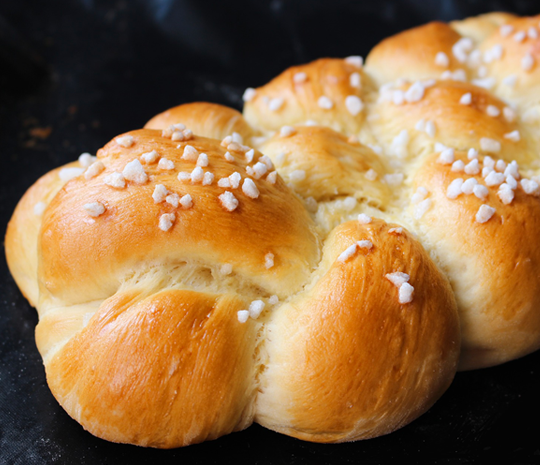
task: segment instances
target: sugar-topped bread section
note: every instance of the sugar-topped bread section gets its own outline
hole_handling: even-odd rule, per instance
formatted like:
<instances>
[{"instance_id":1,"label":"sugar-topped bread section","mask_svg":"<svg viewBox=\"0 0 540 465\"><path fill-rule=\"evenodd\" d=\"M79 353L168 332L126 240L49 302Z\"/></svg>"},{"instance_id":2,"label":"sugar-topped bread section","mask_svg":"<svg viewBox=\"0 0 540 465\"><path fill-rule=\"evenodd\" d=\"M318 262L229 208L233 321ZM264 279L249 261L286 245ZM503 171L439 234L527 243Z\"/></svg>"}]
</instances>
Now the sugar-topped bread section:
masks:
<instances>
[{"instance_id":1,"label":"sugar-topped bread section","mask_svg":"<svg viewBox=\"0 0 540 465\"><path fill-rule=\"evenodd\" d=\"M363 213L334 229L328 241L302 194L295 194L278 173L271 158L248 145L240 133L234 132L219 140L198 135L182 122L164 118L162 129L140 129L117 136L96 153L47 175L30 188L16 209L7 234L8 259L15 278L39 309L40 319L35 335L52 393L71 416L93 434L107 440L161 448L185 446L243 429L255 421L295 437L321 442L341 442L377 436L401 427L427 410L450 384L456 371L460 349L459 319L447 278L433 265L423 265L429 258L423 247L402 228ZM320 140L313 162L324 161L343 177L343 188L327 192L339 201L344 194L358 195L346 174L365 177L368 172L384 173L384 165L372 151L326 127L298 128L299 141L288 149L299 161L310 152L299 149L310 140ZM181 114L205 112L206 104L173 109ZM215 120L224 123L235 113L215 107ZM330 372L332 383L347 378L339 390L323 389ZM387 193L382 184L370 194L380 204ZM19 235L28 218L32 225L29 234ZM405 347L405 356L400 363L392 356ZM20 252L25 248L36 252L37 260ZM321 170L321 186L331 182ZM28 277L33 274L37 283L28 288ZM384 386L373 399L373 386ZM428 332L424 326L433 320L437 322ZM215 132L202 123L198 130ZM330 414L323 425L319 418Z\"/></svg>"},{"instance_id":2,"label":"sugar-topped bread section","mask_svg":"<svg viewBox=\"0 0 540 465\"><path fill-rule=\"evenodd\" d=\"M180 138L179 128L173 126L176 124L181 124L192 133L209 138L222 140L229 135L236 134L242 138L242 141L249 142L250 138L254 136L253 130L244 119L242 114L236 110L225 106L206 102L195 102L174 107L159 114L150 119L145 125L145 129L156 129L163 130L172 136L176 132L175 138Z\"/></svg>"},{"instance_id":3,"label":"sugar-topped bread section","mask_svg":"<svg viewBox=\"0 0 540 465\"><path fill-rule=\"evenodd\" d=\"M313 122L346 133L355 133L360 130L363 119L363 95L366 84L363 74L363 60L356 55L343 60L337 59L321 59L306 65L291 67L262 88L257 89L249 88L244 94L245 107L244 116L248 123L254 127L269 131L280 129L283 125L293 125Z\"/></svg>"},{"instance_id":4,"label":"sugar-topped bread section","mask_svg":"<svg viewBox=\"0 0 540 465\"><path fill-rule=\"evenodd\" d=\"M361 186L348 202L351 210L337 214L330 202L311 202L315 219L322 229L329 232L341 222L363 213L397 223L416 234L431 256L451 280L463 323L462 370L499 364L540 348L540 325L536 283L533 277L538 274L534 250L528 250L522 259L518 231L533 237L537 230L540 163L536 133L537 115L535 87L537 66L536 51L539 47L540 18L519 18L505 13L494 13L447 24L435 22L403 32L382 41L367 56L362 71L363 117L360 130L352 133L343 127L334 126L349 141L354 141L380 158L385 172L377 176L348 169L348 177ZM529 277L521 279L515 272L509 280L510 288L521 281L526 288L523 295L528 304L505 302L508 295L503 286L493 286L493 271L474 269L481 264L501 262L498 269L523 270ZM277 159L284 159L288 149L274 149L283 127L260 146ZM474 237L487 233L490 237L491 248L450 245L458 238L466 244L475 244ZM304 179L316 178L324 165L316 162L304 169ZM363 193L384 191L385 186L392 195L379 197L375 202ZM254 95L264 95L275 88L272 82L254 90ZM306 199L307 191L304 185L289 183ZM274 129L263 122L252 121L262 132ZM503 247L505 251L496 262L490 253ZM305 143L306 160L312 156L313 144ZM245 101L244 115L252 112L252 100ZM329 179L336 179L336 187L342 179L326 170ZM290 164L282 165L285 177L289 174ZM489 232L499 222L501 228ZM282 124L288 124L283 113ZM463 267L473 271L462 273Z\"/></svg>"},{"instance_id":5,"label":"sugar-topped bread section","mask_svg":"<svg viewBox=\"0 0 540 465\"><path fill-rule=\"evenodd\" d=\"M426 25L402 32L382 41L373 48L366 60L366 70L369 70L369 75L380 86L386 83L404 79L415 81L438 77L443 73L449 76L455 76L465 77L466 73L462 68L462 63L459 57L452 53L454 45L460 42L461 36L447 24L439 22L433 22Z\"/></svg>"},{"instance_id":6,"label":"sugar-topped bread section","mask_svg":"<svg viewBox=\"0 0 540 465\"><path fill-rule=\"evenodd\" d=\"M263 143L259 149L271 158L281 176L305 201L306 208L317 215L317 224L327 233L343 221L356 217L361 208L363 212L370 212L372 207L376 207L374 211L390 204L390 199L393 194L385 180L390 170L386 163L370 147L359 143L356 137L349 138L327 127L319 126L287 126Z\"/></svg>"},{"instance_id":7,"label":"sugar-topped bread section","mask_svg":"<svg viewBox=\"0 0 540 465\"><path fill-rule=\"evenodd\" d=\"M99 174L90 177L83 175L69 181L53 199L43 218L41 272L48 291L68 302L73 302L83 294L90 300L100 298L118 287L126 275L143 264L186 261L201 264L229 264L234 271L256 286L267 287L269 294L285 294L302 285L308 278L318 259L318 241L313 232L314 227L305 209L279 178L267 179L272 170L260 153L255 151L249 163L244 152L228 152L218 140L192 135L189 139L181 141L161 131L144 129L117 137L98 152L96 163L104 166ZM267 168L263 176L246 174L249 169L259 164ZM265 257L268 253L274 256L275 269L265 268ZM96 273L86 262L79 259L81 253L102 272ZM208 228L208 217L212 217L213 228ZM268 274L265 284L259 279ZM225 158L226 153L231 154L232 160Z\"/></svg>"},{"instance_id":8,"label":"sugar-topped bread section","mask_svg":"<svg viewBox=\"0 0 540 465\"><path fill-rule=\"evenodd\" d=\"M457 370L496 366L540 348L540 253L535 241L540 231L540 159L536 137L536 77L539 20L498 13L446 24L435 22L383 40L367 57L325 58L289 68L266 84L245 89L243 112L205 101L178 105L150 119L145 127L116 136L94 155L84 154L76 161L42 176L21 199L9 224L5 240L7 261L18 286L40 313L35 337L53 394L70 415L92 433L107 440L163 448L186 446L246 428L253 422L300 439L318 442L341 442L376 437L402 427L430 408L450 385Z\"/></svg>"},{"instance_id":9,"label":"sugar-topped bread section","mask_svg":"<svg viewBox=\"0 0 540 465\"><path fill-rule=\"evenodd\" d=\"M454 370L459 350L459 325L455 318L454 297L446 279L429 258L423 248L409 233L383 221L363 217L356 221L346 222L334 229L326 241L320 266L316 273L318 280L303 293L276 309L266 327L268 342L264 347L263 357L266 367L261 376L260 393L257 398L256 421L272 429L306 440L321 442L339 442L370 438L391 432L407 423L428 405L432 404L445 390ZM324 344L320 343L319 335L324 335Z\"/></svg>"},{"instance_id":10,"label":"sugar-topped bread section","mask_svg":"<svg viewBox=\"0 0 540 465\"><path fill-rule=\"evenodd\" d=\"M540 16L525 18L515 18L498 28L495 32L478 46L484 55L496 55L493 59L486 60L483 66L487 75L493 79L493 89L496 94L514 103L522 112L522 119L527 123L538 124L539 116L538 106L540 102L540 53L538 45L538 38L540 27Z\"/></svg>"},{"instance_id":11,"label":"sugar-topped bread section","mask_svg":"<svg viewBox=\"0 0 540 465\"><path fill-rule=\"evenodd\" d=\"M381 87L376 104L371 107L373 111L370 126L375 137L388 154L402 160L410 160L432 153L442 146L450 147L460 150L474 149L506 160L529 161L536 156L535 147L528 143L528 133L522 129L514 109L484 89L466 82L451 80L431 80L400 84L391 83Z\"/></svg>"},{"instance_id":12,"label":"sugar-topped bread section","mask_svg":"<svg viewBox=\"0 0 540 465\"><path fill-rule=\"evenodd\" d=\"M463 342L461 364L461 369L495 365L527 354L539 348L540 309L540 283L538 276L540 253L536 239L540 226L540 205L535 182L522 178L516 164L497 163L489 156L471 158L467 152L454 152L452 163L446 162L436 155L430 157L416 173L413 180L414 198L408 212L417 219L417 232L426 248L433 251L439 264L450 280L460 309ZM459 170L454 168L458 163L466 168Z\"/></svg>"}]
</instances>

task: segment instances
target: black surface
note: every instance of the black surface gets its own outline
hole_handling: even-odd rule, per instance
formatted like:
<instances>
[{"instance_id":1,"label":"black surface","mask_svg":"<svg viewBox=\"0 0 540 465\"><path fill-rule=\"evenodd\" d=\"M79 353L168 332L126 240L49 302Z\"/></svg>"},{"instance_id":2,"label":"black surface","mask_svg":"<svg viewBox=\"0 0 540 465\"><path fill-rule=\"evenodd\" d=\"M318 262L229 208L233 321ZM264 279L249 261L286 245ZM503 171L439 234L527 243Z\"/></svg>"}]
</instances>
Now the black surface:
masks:
<instances>
[{"instance_id":1,"label":"black surface","mask_svg":"<svg viewBox=\"0 0 540 465\"><path fill-rule=\"evenodd\" d=\"M241 96L245 87L262 85L287 67L324 56L366 55L372 46L390 34L435 19L447 21L498 9L524 14L540 13L538 1L363 1L245 1L223 2L179 1L80 1L0 0L0 115L1 185L0 219L3 230L20 196L39 176L87 151L93 152L119 133L142 126L153 115L183 102L204 100L241 108ZM60 408L47 388L42 363L33 341L37 314L22 297L2 260L0 267L2 275L0 310L0 464L137 464L141 463L262 464L415 464L540 464L540 368L540 352L498 367L458 374L452 386L432 409L410 425L386 437L349 444L325 445L303 442L256 427L210 442L181 449L162 451L108 443L89 435Z\"/></svg>"}]
</instances>

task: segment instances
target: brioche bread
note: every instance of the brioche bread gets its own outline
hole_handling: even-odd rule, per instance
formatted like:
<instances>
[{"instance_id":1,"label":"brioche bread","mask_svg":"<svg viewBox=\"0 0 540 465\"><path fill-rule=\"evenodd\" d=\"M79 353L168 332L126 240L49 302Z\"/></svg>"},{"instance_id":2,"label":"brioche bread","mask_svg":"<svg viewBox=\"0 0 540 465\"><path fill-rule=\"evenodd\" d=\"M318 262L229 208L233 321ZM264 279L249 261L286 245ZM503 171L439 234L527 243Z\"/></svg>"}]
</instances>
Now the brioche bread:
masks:
<instances>
[{"instance_id":1,"label":"brioche bread","mask_svg":"<svg viewBox=\"0 0 540 465\"><path fill-rule=\"evenodd\" d=\"M426 411L450 385L456 371L496 365L530 353L540 347L540 250L535 240L540 227L537 144L535 138L539 103L535 93L540 19L497 13L450 23L432 23L394 36L377 45L367 58L323 59L289 69L262 87L246 89L244 112L201 101L174 107L152 118L145 127L117 136L96 153L45 174L22 197L9 224L5 242L8 265L20 289L40 315L35 337L52 393L69 414L92 434L111 441L161 448L186 446L246 428L253 422L294 437L313 442L341 442L376 437L402 427Z\"/></svg>"}]
</instances>

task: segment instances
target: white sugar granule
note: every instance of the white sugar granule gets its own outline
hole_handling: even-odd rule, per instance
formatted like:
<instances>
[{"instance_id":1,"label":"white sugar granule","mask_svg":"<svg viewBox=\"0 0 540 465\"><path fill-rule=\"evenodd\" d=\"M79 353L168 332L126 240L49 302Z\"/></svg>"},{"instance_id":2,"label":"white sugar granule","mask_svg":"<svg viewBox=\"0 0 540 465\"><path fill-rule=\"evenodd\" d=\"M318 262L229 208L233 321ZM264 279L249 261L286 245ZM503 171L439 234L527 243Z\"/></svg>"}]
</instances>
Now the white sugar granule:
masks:
<instances>
[{"instance_id":1,"label":"white sugar granule","mask_svg":"<svg viewBox=\"0 0 540 465\"><path fill-rule=\"evenodd\" d=\"M538 183L533 180L523 179L522 179L520 183L525 193L529 194L533 194L537 192L539 187Z\"/></svg>"},{"instance_id":2,"label":"white sugar granule","mask_svg":"<svg viewBox=\"0 0 540 465\"><path fill-rule=\"evenodd\" d=\"M441 51L436 54L435 59L434 61L437 66L444 67L444 68L448 67L450 62L448 56L443 52Z\"/></svg>"},{"instance_id":3,"label":"white sugar granule","mask_svg":"<svg viewBox=\"0 0 540 465\"><path fill-rule=\"evenodd\" d=\"M348 111L352 116L356 116L362 111L364 106L363 103L360 98L354 95L350 95L346 97L345 101L345 105Z\"/></svg>"},{"instance_id":4,"label":"white sugar granule","mask_svg":"<svg viewBox=\"0 0 540 465\"><path fill-rule=\"evenodd\" d=\"M260 193L254 182L250 178L246 178L243 183L242 186L242 190L246 196L250 198L255 199L259 197Z\"/></svg>"},{"instance_id":5,"label":"white sugar granule","mask_svg":"<svg viewBox=\"0 0 540 465\"><path fill-rule=\"evenodd\" d=\"M411 85L405 93L404 97L407 102L412 103L419 101L424 97L425 90L423 86L420 82L416 81Z\"/></svg>"},{"instance_id":6,"label":"white sugar granule","mask_svg":"<svg viewBox=\"0 0 540 465\"><path fill-rule=\"evenodd\" d=\"M361 240L356 242L359 248L369 249L367 250L369 250L373 248L373 244L371 241L367 240Z\"/></svg>"},{"instance_id":7,"label":"white sugar granule","mask_svg":"<svg viewBox=\"0 0 540 465\"><path fill-rule=\"evenodd\" d=\"M158 165L158 169L163 170L173 170L175 167L174 162L166 158L161 158L159 161Z\"/></svg>"},{"instance_id":8,"label":"white sugar granule","mask_svg":"<svg viewBox=\"0 0 540 465\"><path fill-rule=\"evenodd\" d=\"M511 203L513 200L515 195L513 189L507 184L505 183L500 186L498 193L498 195L502 202L507 205Z\"/></svg>"},{"instance_id":9,"label":"white sugar granule","mask_svg":"<svg viewBox=\"0 0 540 465\"><path fill-rule=\"evenodd\" d=\"M240 184L242 178L240 174L241 173L235 172L228 177L230 182L230 187L234 189L238 188Z\"/></svg>"},{"instance_id":10,"label":"white sugar granule","mask_svg":"<svg viewBox=\"0 0 540 465\"><path fill-rule=\"evenodd\" d=\"M349 260L356 252L357 248L357 244L355 243L350 246L338 256L337 260L344 263L345 262Z\"/></svg>"},{"instance_id":11,"label":"white sugar granule","mask_svg":"<svg viewBox=\"0 0 540 465\"><path fill-rule=\"evenodd\" d=\"M227 211L231 212L235 210L238 206L239 203L235 196L230 191L226 191L218 197L222 205Z\"/></svg>"},{"instance_id":12,"label":"white sugar granule","mask_svg":"<svg viewBox=\"0 0 540 465\"><path fill-rule=\"evenodd\" d=\"M154 189L152 196L155 203L160 203L164 201L167 196L169 192L165 186L161 184L157 184Z\"/></svg>"},{"instance_id":13,"label":"white sugar granule","mask_svg":"<svg viewBox=\"0 0 540 465\"><path fill-rule=\"evenodd\" d=\"M151 164L156 162L160 157L159 153L155 150L152 150L152 151L144 153L140 156L141 163L142 162L146 164Z\"/></svg>"},{"instance_id":14,"label":"white sugar granule","mask_svg":"<svg viewBox=\"0 0 540 465\"><path fill-rule=\"evenodd\" d=\"M397 287L399 288L402 284L408 282L410 278L411 277L407 274L402 272L395 272L384 275L386 276L384 277Z\"/></svg>"},{"instance_id":15,"label":"white sugar granule","mask_svg":"<svg viewBox=\"0 0 540 465\"><path fill-rule=\"evenodd\" d=\"M101 215L105 212L106 208L105 207L102 203L98 202L92 202L84 205L84 208L89 215L93 217L97 217Z\"/></svg>"},{"instance_id":16,"label":"white sugar granule","mask_svg":"<svg viewBox=\"0 0 540 465\"><path fill-rule=\"evenodd\" d=\"M294 83L299 84L304 83L307 79L307 74L304 72L298 72L293 75L293 79Z\"/></svg>"},{"instance_id":17,"label":"white sugar granule","mask_svg":"<svg viewBox=\"0 0 540 465\"><path fill-rule=\"evenodd\" d=\"M258 161L262 163L267 167L268 171L275 169L271 159L266 155L264 155L260 157Z\"/></svg>"},{"instance_id":18,"label":"white sugar granule","mask_svg":"<svg viewBox=\"0 0 540 465\"><path fill-rule=\"evenodd\" d=\"M505 177L504 173L499 173L495 171L491 171L485 178L485 182L487 186L497 186L501 184L505 181Z\"/></svg>"},{"instance_id":19,"label":"white sugar granule","mask_svg":"<svg viewBox=\"0 0 540 465\"><path fill-rule=\"evenodd\" d=\"M475 218L478 223L484 223L490 220L492 216L493 216L495 212L494 208L484 204L482 205L481 205L477 213Z\"/></svg>"},{"instance_id":20,"label":"white sugar granule","mask_svg":"<svg viewBox=\"0 0 540 465\"><path fill-rule=\"evenodd\" d=\"M427 197L428 193L427 189L425 187L419 186L416 191L411 198L411 202L414 204L418 204L419 203Z\"/></svg>"},{"instance_id":21,"label":"white sugar granule","mask_svg":"<svg viewBox=\"0 0 540 465\"><path fill-rule=\"evenodd\" d=\"M168 231L173 225L176 218L174 213L172 213L162 214L159 220L159 228L163 231Z\"/></svg>"},{"instance_id":22,"label":"white sugar granule","mask_svg":"<svg viewBox=\"0 0 540 465\"><path fill-rule=\"evenodd\" d=\"M481 150L485 152L492 153L496 153L500 152L501 148L501 145L499 141L489 138L485 137L480 139L480 142Z\"/></svg>"},{"instance_id":23,"label":"white sugar granule","mask_svg":"<svg viewBox=\"0 0 540 465\"><path fill-rule=\"evenodd\" d=\"M317 103L320 108L328 110L332 109L334 105L332 101L327 97L326 96L322 96L318 99Z\"/></svg>"},{"instance_id":24,"label":"white sugar granule","mask_svg":"<svg viewBox=\"0 0 540 465\"><path fill-rule=\"evenodd\" d=\"M251 149L245 153L245 158L248 163L251 163L253 160L255 152L254 149Z\"/></svg>"},{"instance_id":25,"label":"white sugar granule","mask_svg":"<svg viewBox=\"0 0 540 465\"><path fill-rule=\"evenodd\" d=\"M421 219L427 211L431 208L432 204L432 200L429 198L427 198L418 203L415 207L414 215L415 219Z\"/></svg>"},{"instance_id":26,"label":"white sugar granule","mask_svg":"<svg viewBox=\"0 0 540 465\"><path fill-rule=\"evenodd\" d=\"M362 57L357 55L352 55L354 56L349 56L344 59L344 61L348 64L352 65L358 68L362 68L363 64L363 59Z\"/></svg>"},{"instance_id":27,"label":"white sugar granule","mask_svg":"<svg viewBox=\"0 0 540 465\"><path fill-rule=\"evenodd\" d=\"M274 254L270 253L267 253L264 258L265 260L265 268L268 269L272 268L274 265Z\"/></svg>"},{"instance_id":28,"label":"white sugar granule","mask_svg":"<svg viewBox=\"0 0 540 465\"><path fill-rule=\"evenodd\" d=\"M175 208L177 208L179 204L180 198L178 194L174 193L166 196L165 201L169 204Z\"/></svg>"},{"instance_id":29,"label":"white sugar granule","mask_svg":"<svg viewBox=\"0 0 540 465\"><path fill-rule=\"evenodd\" d=\"M45 202L39 201L41 202L37 202L34 206L33 211L36 216L39 216L43 214L47 206Z\"/></svg>"},{"instance_id":30,"label":"white sugar granule","mask_svg":"<svg viewBox=\"0 0 540 465\"><path fill-rule=\"evenodd\" d=\"M514 130L514 131L504 134L504 138L511 141L515 142L519 142L520 140L520 133L518 130Z\"/></svg>"},{"instance_id":31,"label":"white sugar granule","mask_svg":"<svg viewBox=\"0 0 540 465\"><path fill-rule=\"evenodd\" d=\"M399 303L403 304L406 303L410 303L413 299L414 287L408 283L403 283L399 288Z\"/></svg>"},{"instance_id":32,"label":"white sugar granule","mask_svg":"<svg viewBox=\"0 0 540 465\"><path fill-rule=\"evenodd\" d=\"M266 180L268 182L271 184L275 184L277 180L277 171L272 171L267 175Z\"/></svg>"},{"instance_id":33,"label":"white sugar granule","mask_svg":"<svg viewBox=\"0 0 540 465\"><path fill-rule=\"evenodd\" d=\"M289 180L292 182L300 182L306 179L306 172L303 170L293 170L289 175Z\"/></svg>"},{"instance_id":34,"label":"white sugar granule","mask_svg":"<svg viewBox=\"0 0 540 465\"><path fill-rule=\"evenodd\" d=\"M104 164L100 161L98 161L100 160L96 161L88 167L84 173L85 179L89 180L93 178L102 172L105 168Z\"/></svg>"},{"instance_id":35,"label":"white sugar granule","mask_svg":"<svg viewBox=\"0 0 540 465\"><path fill-rule=\"evenodd\" d=\"M462 187L461 185L461 190L464 194L469 195L473 194L474 190L474 188L478 183L476 179L474 178L469 178L463 182Z\"/></svg>"},{"instance_id":36,"label":"white sugar granule","mask_svg":"<svg viewBox=\"0 0 540 465\"><path fill-rule=\"evenodd\" d=\"M244 323L248 321L250 315L248 310L241 310L237 312L237 318L240 323Z\"/></svg>"},{"instance_id":37,"label":"white sugar granule","mask_svg":"<svg viewBox=\"0 0 540 465\"><path fill-rule=\"evenodd\" d=\"M454 163L455 159L455 152L453 148L445 148L440 154L437 160L438 163L446 165L450 165Z\"/></svg>"},{"instance_id":38,"label":"white sugar granule","mask_svg":"<svg viewBox=\"0 0 540 465\"><path fill-rule=\"evenodd\" d=\"M276 97L269 100L268 105L269 110L274 111L274 112L277 111L283 106L284 102L283 98Z\"/></svg>"},{"instance_id":39,"label":"white sugar granule","mask_svg":"<svg viewBox=\"0 0 540 465\"><path fill-rule=\"evenodd\" d=\"M134 143L134 139L133 136L129 135L124 135L126 136L122 136L115 139L116 143L122 146L123 147L127 148L131 147Z\"/></svg>"},{"instance_id":40,"label":"white sugar granule","mask_svg":"<svg viewBox=\"0 0 540 465\"><path fill-rule=\"evenodd\" d=\"M249 310L249 316L254 319L258 318L262 312L265 306L265 303L261 300L255 300L250 303Z\"/></svg>"},{"instance_id":41,"label":"white sugar granule","mask_svg":"<svg viewBox=\"0 0 540 465\"><path fill-rule=\"evenodd\" d=\"M461 178L457 178L452 181L448 186L446 196L450 199L456 199L458 196L462 194L462 186L464 182L465 181Z\"/></svg>"},{"instance_id":42,"label":"white sugar granule","mask_svg":"<svg viewBox=\"0 0 540 465\"><path fill-rule=\"evenodd\" d=\"M197 167L192 170L190 177L192 182L196 183L198 182L202 182L204 178L204 172L202 168L201 167Z\"/></svg>"},{"instance_id":43,"label":"white sugar granule","mask_svg":"<svg viewBox=\"0 0 540 465\"><path fill-rule=\"evenodd\" d=\"M147 182L148 177L143 167L138 159L134 159L126 164L122 172L122 174L126 180L134 182L138 184L142 184Z\"/></svg>"},{"instance_id":44,"label":"white sugar granule","mask_svg":"<svg viewBox=\"0 0 540 465\"><path fill-rule=\"evenodd\" d=\"M125 188L125 179L122 173L117 172L113 172L105 176L103 179L104 184L105 184L111 187L118 188Z\"/></svg>"},{"instance_id":45,"label":"white sugar granule","mask_svg":"<svg viewBox=\"0 0 540 465\"><path fill-rule=\"evenodd\" d=\"M78 158L78 160L80 164L83 168L87 168L93 164L97 159L97 157L93 156L89 153L86 152L81 154Z\"/></svg>"},{"instance_id":46,"label":"white sugar granule","mask_svg":"<svg viewBox=\"0 0 540 465\"><path fill-rule=\"evenodd\" d=\"M280 135L280 137L284 137L285 138L293 135L296 134L296 130L294 127L290 126L282 126L279 133Z\"/></svg>"},{"instance_id":47,"label":"white sugar granule","mask_svg":"<svg viewBox=\"0 0 540 465\"><path fill-rule=\"evenodd\" d=\"M478 184L473 187L473 194L478 198L482 200L488 197L489 191L487 187L483 185L479 184Z\"/></svg>"},{"instance_id":48,"label":"white sugar granule","mask_svg":"<svg viewBox=\"0 0 540 465\"><path fill-rule=\"evenodd\" d=\"M365 178L371 181L373 181L377 179L378 175L376 171L372 169L370 169L364 174Z\"/></svg>"},{"instance_id":49,"label":"white sugar granule","mask_svg":"<svg viewBox=\"0 0 540 465\"><path fill-rule=\"evenodd\" d=\"M466 166L465 164L464 171L465 173L471 175L475 175L479 173L480 171L480 167L478 159L472 159Z\"/></svg>"},{"instance_id":50,"label":"white sugar granule","mask_svg":"<svg viewBox=\"0 0 540 465\"><path fill-rule=\"evenodd\" d=\"M214 179L214 174L210 172L205 172L203 176L202 185L205 186L210 185L213 183Z\"/></svg>"},{"instance_id":51,"label":"white sugar granule","mask_svg":"<svg viewBox=\"0 0 540 465\"><path fill-rule=\"evenodd\" d=\"M384 180L388 185L392 186L396 186L401 185L404 179L404 175L401 173L394 173L392 174L388 174L384 175Z\"/></svg>"},{"instance_id":52,"label":"white sugar granule","mask_svg":"<svg viewBox=\"0 0 540 465\"><path fill-rule=\"evenodd\" d=\"M183 153L181 158L185 160L190 161L196 162L198 158L199 154L199 153L194 147L190 145L186 145L184 148Z\"/></svg>"},{"instance_id":53,"label":"white sugar granule","mask_svg":"<svg viewBox=\"0 0 540 465\"><path fill-rule=\"evenodd\" d=\"M84 173L85 169L84 168L76 167L68 167L60 169L59 174L60 179L64 182L68 182L68 181L77 177Z\"/></svg>"},{"instance_id":54,"label":"white sugar granule","mask_svg":"<svg viewBox=\"0 0 540 465\"><path fill-rule=\"evenodd\" d=\"M243 97L242 97L244 102L247 102L252 101L256 94L256 90L252 88L248 88L244 90Z\"/></svg>"},{"instance_id":55,"label":"white sugar granule","mask_svg":"<svg viewBox=\"0 0 540 465\"><path fill-rule=\"evenodd\" d=\"M209 160L207 154L203 153L200 153L197 159L197 163L196 161L197 166L203 167L207 167L209 163Z\"/></svg>"},{"instance_id":56,"label":"white sugar granule","mask_svg":"<svg viewBox=\"0 0 540 465\"><path fill-rule=\"evenodd\" d=\"M457 160L452 164L451 171L454 172L463 172L465 167L465 165L463 161L461 160Z\"/></svg>"},{"instance_id":57,"label":"white sugar granule","mask_svg":"<svg viewBox=\"0 0 540 465\"><path fill-rule=\"evenodd\" d=\"M372 218L367 215L363 213L362 213L358 215L358 222L362 224L368 224L372 222Z\"/></svg>"},{"instance_id":58,"label":"white sugar granule","mask_svg":"<svg viewBox=\"0 0 540 465\"><path fill-rule=\"evenodd\" d=\"M193 201L191 195L187 194L186 194L180 198L179 202L182 207L182 208L187 209L191 208L193 205Z\"/></svg>"}]
</instances>

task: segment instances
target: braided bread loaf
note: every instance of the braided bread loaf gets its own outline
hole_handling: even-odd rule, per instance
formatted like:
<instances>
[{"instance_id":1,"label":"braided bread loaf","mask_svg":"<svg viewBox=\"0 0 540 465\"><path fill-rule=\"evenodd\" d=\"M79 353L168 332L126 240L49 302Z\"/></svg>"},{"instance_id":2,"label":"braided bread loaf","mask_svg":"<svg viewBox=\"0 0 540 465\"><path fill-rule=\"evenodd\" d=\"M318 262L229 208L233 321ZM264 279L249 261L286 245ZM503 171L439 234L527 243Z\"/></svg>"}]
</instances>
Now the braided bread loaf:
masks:
<instances>
[{"instance_id":1,"label":"braided bread loaf","mask_svg":"<svg viewBox=\"0 0 540 465\"><path fill-rule=\"evenodd\" d=\"M539 280L540 256L534 238L540 228L535 127L540 116L535 91L538 18L518 18L495 13L450 24L431 23L380 42L367 58L325 59L289 69L262 88L246 90L244 113L216 104L191 102L151 118L144 128L118 136L92 156L84 153L77 161L45 174L22 197L7 228L6 251L9 267L23 293L40 314L36 337L52 393L68 413L94 435L113 441L165 448L197 443L248 427L252 422L301 439L320 442L342 442L378 436L400 428L426 411L449 386L457 370L490 366L527 354L540 346Z\"/></svg>"}]
</instances>

